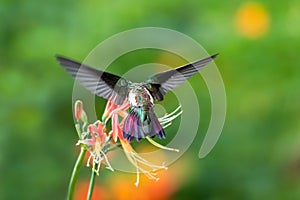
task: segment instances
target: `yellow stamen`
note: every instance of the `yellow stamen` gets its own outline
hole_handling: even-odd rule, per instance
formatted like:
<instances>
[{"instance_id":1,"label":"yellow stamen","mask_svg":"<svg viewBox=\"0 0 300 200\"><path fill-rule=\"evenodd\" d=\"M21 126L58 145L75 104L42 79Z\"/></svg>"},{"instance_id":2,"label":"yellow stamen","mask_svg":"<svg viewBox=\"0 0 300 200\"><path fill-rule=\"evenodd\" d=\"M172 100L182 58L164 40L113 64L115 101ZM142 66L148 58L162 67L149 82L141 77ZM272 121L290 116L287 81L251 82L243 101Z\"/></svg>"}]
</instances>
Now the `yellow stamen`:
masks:
<instances>
[{"instance_id":1,"label":"yellow stamen","mask_svg":"<svg viewBox=\"0 0 300 200\"><path fill-rule=\"evenodd\" d=\"M148 136L146 138L150 143L159 148L166 150L172 151L179 152L179 149L172 148L164 146L158 143L153 140Z\"/></svg>"},{"instance_id":2,"label":"yellow stamen","mask_svg":"<svg viewBox=\"0 0 300 200\"><path fill-rule=\"evenodd\" d=\"M121 140L120 140L124 150L125 154L127 158L136 168L137 174L137 178L135 184L137 187L139 183L140 173L141 173L145 174L149 179L158 181L160 179L154 176L158 175L155 173L154 172L160 169L166 169L168 168L163 165L161 165L161 166L153 164L143 158L136 153L128 142L129 141ZM151 168L151 171L146 169L141 166L140 165L140 164L145 165L143 166Z\"/></svg>"},{"instance_id":3,"label":"yellow stamen","mask_svg":"<svg viewBox=\"0 0 300 200\"><path fill-rule=\"evenodd\" d=\"M106 168L112 171L114 171L114 170L110 164L107 157L103 151L101 151L99 152L103 155L103 159L104 158L107 165L107 167Z\"/></svg>"}]
</instances>

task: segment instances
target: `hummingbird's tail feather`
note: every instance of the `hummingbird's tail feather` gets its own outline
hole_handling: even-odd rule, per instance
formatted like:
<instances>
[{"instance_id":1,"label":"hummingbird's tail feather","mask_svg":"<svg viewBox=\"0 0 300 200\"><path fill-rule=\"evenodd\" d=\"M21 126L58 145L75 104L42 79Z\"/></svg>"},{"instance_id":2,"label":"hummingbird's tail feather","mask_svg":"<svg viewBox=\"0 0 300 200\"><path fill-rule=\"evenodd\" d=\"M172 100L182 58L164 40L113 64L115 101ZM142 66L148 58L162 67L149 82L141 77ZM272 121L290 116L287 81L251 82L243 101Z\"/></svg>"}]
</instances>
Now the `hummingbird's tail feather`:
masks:
<instances>
[{"instance_id":1,"label":"hummingbird's tail feather","mask_svg":"<svg viewBox=\"0 0 300 200\"><path fill-rule=\"evenodd\" d=\"M161 138L165 138L166 136L165 132L157 118L152 108L150 110L146 111L139 108L133 108L130 112L130 113L125 120L123 130L123 137L129 141L129 142L135 139L138 141L143 138L147 137L148 136L153 137L158 136L161 140Z\"/></svg>"}]
</instances>

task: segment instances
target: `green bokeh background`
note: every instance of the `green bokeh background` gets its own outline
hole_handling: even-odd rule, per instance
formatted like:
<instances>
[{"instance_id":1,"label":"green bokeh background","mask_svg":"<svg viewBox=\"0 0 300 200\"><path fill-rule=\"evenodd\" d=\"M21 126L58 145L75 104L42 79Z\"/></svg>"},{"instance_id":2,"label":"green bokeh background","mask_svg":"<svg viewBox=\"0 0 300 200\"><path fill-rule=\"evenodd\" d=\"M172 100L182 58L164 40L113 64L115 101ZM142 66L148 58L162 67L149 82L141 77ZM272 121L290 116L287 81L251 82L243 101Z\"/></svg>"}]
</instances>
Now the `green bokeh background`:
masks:
<instances>
[{"instance_id":1,"label":"green bokeh background","mask_svg":"<svg viewBox=\"0 0 300 200\"><path fill-rule=\"evenodd\" d=\"M0 82L0 199L62 199L66 197L68 183L75 157L77 139L73 123L71 100L73 81L58 65L54 58L56 53L83 60L97 44L112 35L131 28L154 26L174 29L190 36L203 45L209 53L221 53L216 62L223 77L227 95L228 107L226 123L221 138L209 156L201 160L197 158L199 148L208 125L210 114L210 98L202 81L198 96L201 101L201 122L198 136L184 156L193 158L188 165L195 169L186 173L187 180L168 199L300 199L300 193L300 103L300 63L299 59L300 39L300 1L267 1L261 2L270 17L270 27L264 36L254 39L248 38L240 34L235 26L236 14L245 1L180 1L174 0L160 1L156 0L150 1L76 1L64 0L42 1L30 0L26 1L2 0L0 4ZM133 66L159 60L160 55L155 52L145 51L122 58L113 65ZM195 86L201 77L191 79L191 84ZM99 109L103 111L104 101L99 100ZM115 173L109 173L105 179L109 179ZM113 67L116 74L122 72Z\"/></svg>"}]
</instances>

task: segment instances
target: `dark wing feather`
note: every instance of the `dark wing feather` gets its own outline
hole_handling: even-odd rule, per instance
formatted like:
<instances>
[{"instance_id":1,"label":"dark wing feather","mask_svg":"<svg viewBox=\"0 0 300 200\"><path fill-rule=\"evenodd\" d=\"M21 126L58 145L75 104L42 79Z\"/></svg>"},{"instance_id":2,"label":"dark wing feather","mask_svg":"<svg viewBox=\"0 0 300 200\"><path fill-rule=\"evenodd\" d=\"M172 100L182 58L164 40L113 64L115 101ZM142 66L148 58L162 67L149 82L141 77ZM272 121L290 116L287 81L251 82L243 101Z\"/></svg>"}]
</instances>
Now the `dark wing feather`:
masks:
<instances>
[{"instance_id":1,"label":"dark wing feather","mask_svg":"<svg viewBox=\"0 0 300 200\"><path fill-rule=\"evenodd\" d=\"M153 75L146 80L147 85L146 85L148 89L154 98L159 101L163 100L163 96L169 91L175 88L184 82L195 74L202 68L204 67L216 58L218 54L214 55L206 58L177 68L176 69L167 71Z\"/></svg>"},{"instance_id":2,"label":"dark wing feather","mask_svg":"<svg viewBox=\"0 0 300 200\"><path fill-rule=\"evenodd\" d=\"M128 89L127 87L128 81L116 75L110 73L95 69L72 60L61 56L56 56L56 58L59 62L62 67L75 79L83 86L94 94L96 95L112 101L116 104L122 104L127 97Z\"/></svg>"}]
</instances>

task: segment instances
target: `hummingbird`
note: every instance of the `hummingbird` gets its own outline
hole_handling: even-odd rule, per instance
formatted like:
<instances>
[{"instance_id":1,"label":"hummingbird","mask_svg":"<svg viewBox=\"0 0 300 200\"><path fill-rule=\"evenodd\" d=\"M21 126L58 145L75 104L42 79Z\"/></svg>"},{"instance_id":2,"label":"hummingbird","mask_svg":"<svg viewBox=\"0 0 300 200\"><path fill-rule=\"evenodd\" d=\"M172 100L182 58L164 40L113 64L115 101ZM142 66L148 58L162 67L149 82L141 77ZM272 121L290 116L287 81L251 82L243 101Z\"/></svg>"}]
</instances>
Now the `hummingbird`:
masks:
<instances>
[{"instance_id":1,"label":"hummingbird","mask_svg":"<svg viewBox=\"0 0 300 200\"><path fill-rule=\"evenodd\" d=\"M84 87L94 94L108 100L113 102L114 104L121 105L127 100L130 105L130 110L129 114L125 119L123 129L123 137L130 142L134 139L138 141L148 136L151 137L166 138L166 134L154 112L154 101L162 101L166 93L172 90L180 85L195 74L204 67L214 60L218 54L216 54L200 60L193 62L183 66L170 70L155 74L149 77L143 82L132 82L114 74L96 69L81 63L65 57L57 55L56 59L65 70Z\"/></svg>"}]
</instances>

